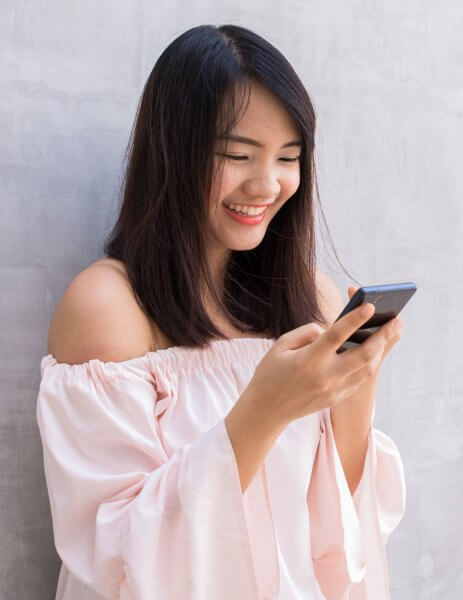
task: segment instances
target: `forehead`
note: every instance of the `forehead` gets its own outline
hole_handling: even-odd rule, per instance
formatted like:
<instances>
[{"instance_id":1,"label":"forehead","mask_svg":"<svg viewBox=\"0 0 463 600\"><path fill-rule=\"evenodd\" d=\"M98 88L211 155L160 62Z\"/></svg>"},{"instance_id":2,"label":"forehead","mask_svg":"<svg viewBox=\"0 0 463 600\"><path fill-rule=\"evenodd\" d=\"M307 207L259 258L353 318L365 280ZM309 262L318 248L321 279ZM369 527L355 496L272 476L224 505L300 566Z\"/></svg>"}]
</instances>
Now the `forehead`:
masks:
<instances>
[{"instance_id":1,"label":"forehead","mask_svg":"<svg viewBox=\"0 0 463 600\"><path fill-rule=\"evenodd\" d=\"M240 135L265 139L277 137L289 140L298 137L298 129L293 118L282 102L264 86L258 82L253 81L249 83L249 96L248 103L241 110L232 133L239 133Z\"/></svg>"}]
</instances>

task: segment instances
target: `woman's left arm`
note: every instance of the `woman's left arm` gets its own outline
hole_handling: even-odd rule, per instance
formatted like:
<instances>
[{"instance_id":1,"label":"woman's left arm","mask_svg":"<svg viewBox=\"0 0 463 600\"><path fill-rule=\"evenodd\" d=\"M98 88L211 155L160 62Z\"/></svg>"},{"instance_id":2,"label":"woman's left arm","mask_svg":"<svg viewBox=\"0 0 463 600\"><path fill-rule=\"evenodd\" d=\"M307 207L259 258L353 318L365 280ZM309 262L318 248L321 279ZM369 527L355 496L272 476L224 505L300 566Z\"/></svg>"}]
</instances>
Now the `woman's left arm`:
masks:
<instances>
[{"instance_id":1,"label":"woman's left arm","mask_svg":"<svg viewBox=\"0 0 463 600\"><path fill-rule=\"evenodd\" d=\"M382 353L378 356L376 366L372 375L350 396L330 409L332 427L337 449L351 494L353 495L360 481L363 472L366 453L368 448L368 440L378 380L381 366L386 356L399 339L401 332L399 331L384 345ZM331 326L343 309L345 304L338 288L331 278L321 271L317 271L317 288L321 296L320 303L324 315ZM350 286L347 291L350 299L358 288ZM397 318L402 326L402 321Z\"/></svg>"}]
</instances>

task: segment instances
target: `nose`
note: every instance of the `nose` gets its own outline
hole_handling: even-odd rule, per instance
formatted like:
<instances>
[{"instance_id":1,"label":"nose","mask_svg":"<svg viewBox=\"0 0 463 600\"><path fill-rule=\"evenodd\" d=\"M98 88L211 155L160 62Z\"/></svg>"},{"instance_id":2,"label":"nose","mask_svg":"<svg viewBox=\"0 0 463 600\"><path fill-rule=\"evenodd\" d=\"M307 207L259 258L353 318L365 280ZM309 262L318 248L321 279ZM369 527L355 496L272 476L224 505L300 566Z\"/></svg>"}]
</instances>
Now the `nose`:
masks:
<instances>
[{"instance_id":1,"label":"nose","mask_svg":"<svg viewBox=\"0 0 463 600\"><path fill-rule=\"evenodd\" d=\"M256 200L268 200L276 198L279 194L281 190L281 186L275 173L267 171L267 172L259 174L246 180L243 185L243 189L246 195L247 196Z\"/></svg>"}]
</instances>

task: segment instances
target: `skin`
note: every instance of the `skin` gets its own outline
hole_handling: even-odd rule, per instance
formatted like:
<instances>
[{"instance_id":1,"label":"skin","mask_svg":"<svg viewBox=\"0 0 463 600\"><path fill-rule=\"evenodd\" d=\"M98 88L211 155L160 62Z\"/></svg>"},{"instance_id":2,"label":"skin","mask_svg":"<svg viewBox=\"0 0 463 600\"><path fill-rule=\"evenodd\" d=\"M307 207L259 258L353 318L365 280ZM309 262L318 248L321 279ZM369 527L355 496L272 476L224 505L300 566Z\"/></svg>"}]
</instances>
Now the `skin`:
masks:
<instances>
[{"instance_id":1,"label":"skin","mask_svg":"<svg viewBox=\"0 0 463 600\"><path fill-rule=\"evenodd\" d=\"M247 250L257 247L262 240L269 224L275 215L296 191L300 183L300 168L299 159L292 162L285 160L297 158L300 153L300 147L280 148L284 144L299 138L298 130L286 108L261 84L253 81L248 107L231 133L257 140L262 144L261 148L235 141L229 141L227 149L224 142L218 140L215 149L215 170L218 171L221 154L226 154L235 158L224 158L222 182L217 176L213 182L212 197L212 207L210 217L210 237L208 247L208 261L217 279L220 280L220 268L232 250ZM228 216L223 206L224 202L238 204L274 203L266 209L263 221L257 225L249 226L240 224ZM243 156L242 160L235 159Z\"/></svg>"}]
</instances>

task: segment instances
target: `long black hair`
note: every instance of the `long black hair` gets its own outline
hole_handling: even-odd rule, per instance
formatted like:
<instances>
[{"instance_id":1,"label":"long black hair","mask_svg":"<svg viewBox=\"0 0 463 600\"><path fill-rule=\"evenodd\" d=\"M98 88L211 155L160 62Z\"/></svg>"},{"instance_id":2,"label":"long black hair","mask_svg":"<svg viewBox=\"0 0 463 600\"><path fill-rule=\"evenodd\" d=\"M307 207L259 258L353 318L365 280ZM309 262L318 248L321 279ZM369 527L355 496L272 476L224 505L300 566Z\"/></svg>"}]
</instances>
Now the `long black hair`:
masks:
<instances>
[{"instance_id":1,"label":"long black hair","mask_svg":"<svg viewBox=\"0 0 463 600\"><path fill-rule=\"evenodd\" d=\"M319 306L315 281L314 193L317 189L314 159L315 111L305 87L286 58L267 40L246 28L235 25L200 25L182 33L162 52L144 86L127 152L128 158L118 219L104 244L105 255L123 262L139 303L173 345L206 347L211 339L224 337L209 318L202 301L201 282L205 283L218 307L238 331L263 334L276 338L285 332L312 321L327 325ZM208 228L210 190L213 178L214 147L217 139L231 131L249 96L249 83L257 80L279 99L293 118L302 140L300 164L300 185L295 193L274 216L260 244L251 250L231 251L224 272L223 289L217 290L207 263L205 252Z\"/></svg>"}]
</instances>

